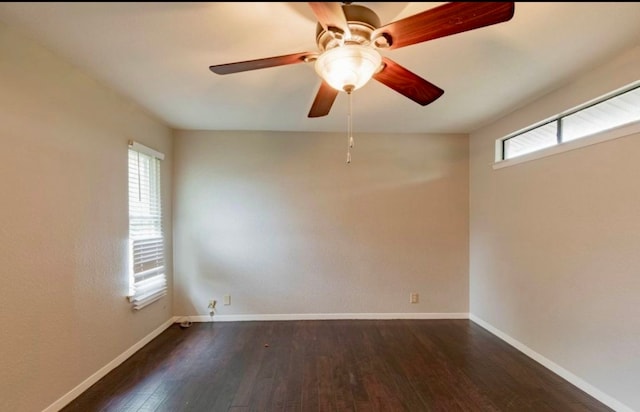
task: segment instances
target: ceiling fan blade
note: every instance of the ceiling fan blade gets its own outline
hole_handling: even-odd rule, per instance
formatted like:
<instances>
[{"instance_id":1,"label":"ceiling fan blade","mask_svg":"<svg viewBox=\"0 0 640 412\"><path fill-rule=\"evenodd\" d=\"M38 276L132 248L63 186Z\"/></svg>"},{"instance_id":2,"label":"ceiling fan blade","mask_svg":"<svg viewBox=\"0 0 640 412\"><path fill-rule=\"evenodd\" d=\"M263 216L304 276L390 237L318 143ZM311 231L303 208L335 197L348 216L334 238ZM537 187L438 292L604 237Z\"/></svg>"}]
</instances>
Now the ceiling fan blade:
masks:
<instances>
[{"instance_id":1,"label":"ceiling fan blade","mask_svg":"<svg viewBox=\"0 0 640 412\"><path fill-rule=\"evenodd\" d=\"M339 92L324 81L322 81L311 108L308 115L309 118L320 117L325 116L329 113L332 106Z\"/></svg>"},{"instance_id":2,"label":"ceiling fan blade","mask_svg":"<svg viewBox=\"0 0 640 412\"><path fill-rule=\"evenodd\" d=\"M507 21L514 16L514 2L451 2L388 24L376 29L372 35L374 39L381 35L385 37L390 49L395 49L434 39Z\"/></svg>"},{"instance_id":3,"label":"ceiling fan blade","mask_svg":"<svg viewBox=\"0 0 640 412\"><path fill-rule=\"evenodd\" d=\"M209 66L210 70L215 73L221 75L266 68L307 62L308 57L316 56L318 54L314 52L301 52L292 54L259 59Z\"/></svg>"},{"instance_id":4,"label":"ceiling fan blade","mask_svg":"<svg viewBox=\"0 0 640 412\"><path fill-rule=\"evenodd\" d=\"M424 106L438 99L444 92L443 90L415 74L411 72L407 69L386 57L383 57L384 68L373 76L374 79L421 105Z\"/></svg>"},{"instance_id":5,"label":"ceiling fan blade","mask_svg":"<svg viewBox=\"0 0 640 412\"><path fill-rule=\"evenodd\" d=\"M337 29L341 32L345 38L350 38L351 35L347 20L340 2L310 2L308 3L315 15L318 21L323 28L328 31L332 28Z\"/></svg>"}]
</instances>

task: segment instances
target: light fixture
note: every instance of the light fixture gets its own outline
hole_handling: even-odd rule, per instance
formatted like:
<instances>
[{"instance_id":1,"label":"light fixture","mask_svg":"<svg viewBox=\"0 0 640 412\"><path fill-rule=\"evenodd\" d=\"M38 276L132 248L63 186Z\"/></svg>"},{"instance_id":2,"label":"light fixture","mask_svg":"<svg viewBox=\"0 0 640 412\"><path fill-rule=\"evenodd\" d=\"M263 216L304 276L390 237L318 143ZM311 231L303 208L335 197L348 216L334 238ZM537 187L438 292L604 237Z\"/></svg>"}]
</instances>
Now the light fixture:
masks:
<instances>
[{"instance_id":1,"label":"light fixture","mask_svg":"<svg viewBox=\"0 0 640 412\"><path fill-rule=\"evenodd\" d=\"M322 53L317 59L315 65L315 70L325 82L338 91L345 91L349 97L348 121L347 134L348 141L347 158L347 164L351 163L351 149L354 145L352 119L352 92L364 86L380 68L382 63L382 59L379 53L371 47L359 44L343 44L343 45L331 48Z\"/></svg>"},{"instance_id":2,"label":"light fixture","mask_svg":"<svg viewBox=\"0 0 640 412\"><path fill-rule=\"evenodd\" d=\"M318 57L315 64L315 70L330 86L340 91L345 91L349 93L365 85L372 77L381 65L382 60L380 54L371 47L358 44L347 44L342 46L332 48L327 50Z\"/></svg>"}]
</instances>

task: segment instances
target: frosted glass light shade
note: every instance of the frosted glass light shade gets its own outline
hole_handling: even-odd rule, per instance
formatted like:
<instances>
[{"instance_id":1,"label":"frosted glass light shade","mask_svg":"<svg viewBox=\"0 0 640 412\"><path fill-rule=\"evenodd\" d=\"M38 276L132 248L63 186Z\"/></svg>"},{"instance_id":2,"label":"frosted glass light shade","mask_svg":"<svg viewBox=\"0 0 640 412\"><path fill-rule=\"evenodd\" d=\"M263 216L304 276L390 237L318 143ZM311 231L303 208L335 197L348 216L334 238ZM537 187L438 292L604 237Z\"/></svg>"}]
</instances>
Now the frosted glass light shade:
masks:
<instances>
[{"instance_id":1,"label":"frosted glass light shade","mask_svg":"<svg viewBox=\"0 0 640 412\"><path fill-rule=\"evenodd\" d=\"M377 51L368 46L356 45L347 45L327 50L318 57L315 64L315 70L329 85L338 90L345 91L348 89L355 90L366 84L371 78L381 64L381 56Z\"/></svg>"}]
</instances>

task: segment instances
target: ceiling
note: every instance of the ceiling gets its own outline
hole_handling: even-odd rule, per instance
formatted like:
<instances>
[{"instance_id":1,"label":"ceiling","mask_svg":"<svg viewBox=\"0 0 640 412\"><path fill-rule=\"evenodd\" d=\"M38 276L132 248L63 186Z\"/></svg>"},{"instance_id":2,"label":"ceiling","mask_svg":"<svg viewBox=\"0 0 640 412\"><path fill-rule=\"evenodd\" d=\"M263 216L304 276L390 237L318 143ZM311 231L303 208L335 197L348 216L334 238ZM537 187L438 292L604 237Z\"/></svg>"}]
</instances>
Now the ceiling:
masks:
<instances>
[{"instance_id":1,"label":"ceiling","mask_svg":"<svg viewBox=\"0 0 640 412\"><path fill-rule=\"evenodd\" d=\"M276 67L226 75L213 74L208 67L212 65L318 50L315 43L316 19L307 3L287 2L236 3L216 2L52 2L2 2L0 6L0 22L15 27L105 84L136 102L175 129L225 130L345 131L348 107L346 94L340 93L328 116L308 119L308 113L320 83L311 63ZM640 2L517 2L513 19L506 22L381 53L444 90L444 95L428 106L421 106L375 80L353 93L353 128L358 132L405 133L468 133L497 119L571 80L576 74L600 64L621 51L640 44ZM362 2L378 14L383 25L437 6L443 3L398 2L392 3Z\"/></svg>"}]
</instances>

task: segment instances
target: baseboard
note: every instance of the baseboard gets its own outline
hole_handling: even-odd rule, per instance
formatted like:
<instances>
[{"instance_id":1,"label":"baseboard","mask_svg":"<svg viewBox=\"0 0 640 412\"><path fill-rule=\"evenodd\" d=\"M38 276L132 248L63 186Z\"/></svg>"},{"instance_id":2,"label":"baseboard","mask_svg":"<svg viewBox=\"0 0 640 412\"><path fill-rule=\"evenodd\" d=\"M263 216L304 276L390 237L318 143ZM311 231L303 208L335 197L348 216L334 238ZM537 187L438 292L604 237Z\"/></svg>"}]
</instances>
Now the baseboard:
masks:
<instances>
[{"instance_id":1,"label":"baseboard","mask_svg":"<svg viewBox=\"0 0 640 412\"><path fill-rule=\"evenodd\" d=\"M176 318L172 317L142 339L92 375L41 412L57 412L110 372L148 343L160 334L175 322Z\"/></svg>"},{"instance_id":2,"label":"baseboard","mask_svg":"<svg viewBox=\"0 0 640 412\"><path fill-rule=\"evenodd\" d=\"M402 319L469 319L469 313L311 313L309 314L249 314L227 315L217 315L211 316L207 315L179 316L175 317L176 322L186 321L197 322L218 322L241 321L271 321L294 320L379 320Z\"/></svg>"},{"instance_id":3,"label":"baseboard","mask_svg":"<svg viewBox=\"0 0 640 412\"><path fill-rule=\"evenodd\" d=\"M475 315L470 313L468 318L472 321L534 360L599 401L618 412L634 412L631 408L618 401L557 364L518 341Z\"/></svg>"}]
</instances>

